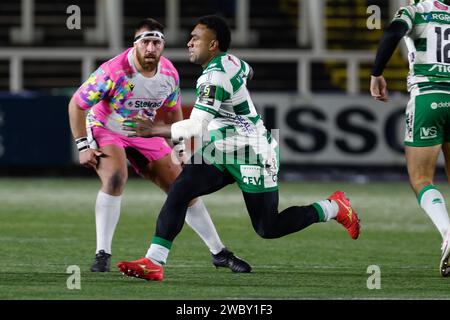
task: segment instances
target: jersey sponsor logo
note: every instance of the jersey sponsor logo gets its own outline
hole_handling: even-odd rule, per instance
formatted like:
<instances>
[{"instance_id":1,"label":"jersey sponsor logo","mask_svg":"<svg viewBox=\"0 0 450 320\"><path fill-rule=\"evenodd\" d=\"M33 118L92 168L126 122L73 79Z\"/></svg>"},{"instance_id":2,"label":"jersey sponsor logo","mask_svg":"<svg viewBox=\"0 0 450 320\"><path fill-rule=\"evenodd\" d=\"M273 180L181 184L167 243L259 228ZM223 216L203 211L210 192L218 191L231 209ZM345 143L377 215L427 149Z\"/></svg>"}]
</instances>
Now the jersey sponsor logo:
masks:
<instances>
[{"instance_id":1,"label":"jersey sponsor logo","mask_svg":"<svg viewBox=\"0 0 450 320\"><path fill-rule=\"evenodd\" d=\"M242 165L241 167L240 165L240 170L242 178L242 181L244 184L258 186L262 186L263 181L263 177L261 175L261 167L257 166L246 165Z\"/></svg>"},{"instance_id":2,"label":"jersey sponsor logo","mask_svg":"<svg viewBox=\"0 0 450 320\"><path fill-rule=\"evenodd\" d=\"M450 65L435 64L434 63L430 69L428 69L428 72L432 72L434 71L440 73L450 73ZM426 73L425 75L427 75Z\"/></svg>"},{"instance_id":3,"label":"jersey sponsor logo","mask_svg":"<svg viewBox=\"0 0 450 320\"><path fill-rule=\"evenodd\" d=\"M436 103L438 102L432 102L430 106L432 110L433 109L434 110L438 108L446 108L450 107L450 102L442 102Z\"/></svg>"},{"instance_id":4,"label":"jersey sponsor logo","mask_svg":"<svg viewBox=\"0 0 450 320\"><path fill-rule=\"evenodd\" d=\"M216 87L208 84L204 84L200 86L199 91L199 102L202 104L209 106L214 106L215 95L216 91Z\"/></svg>"},{"instance_id":5,"label":"jersey sponsor logo","mask_svg":"<svg viewBox=\"0 0 450 320\"><path fill-rule=\"evenodd\" d=\"M130 100L126 103L127 109L156 109L160 107L162 102L158 101L138 100Z\"/></svg>"},{"instance_id":6,"label":"jersey sponsor logo","mask_svg":"<svg viewBox=\"0 0 450 320\"><path fill-rule=\"evenodd\" d=\"M432 19L432 15L430 14L422 14L421 17L422 15L422 19L428 22L430 22Z\"/></svg>"},{"instance_id":7,"label":"jersey sponsor logo","mask_svg":"<svg viewBox=\"0 0 450 320\"><path fill-rule=\"evenodd\" d=\"M437 128L434 126L430 127L421 127L420 130L420 138L423 140L429 139L433 139L437 137Z\"/></svg>"},{"instance_id":8,"label":"jersey sponsor logo","mask_svg":"<svg viewBox=\"0 0 450 320\"><path fill-rule=\"evenodd\" d=\"M422 14L422 18L426 21L428 22L433 21L441 21L448 22L450 21L450 17L448 14L440 13L431 13L427 14Z\"/></svg>"}]
</instances>

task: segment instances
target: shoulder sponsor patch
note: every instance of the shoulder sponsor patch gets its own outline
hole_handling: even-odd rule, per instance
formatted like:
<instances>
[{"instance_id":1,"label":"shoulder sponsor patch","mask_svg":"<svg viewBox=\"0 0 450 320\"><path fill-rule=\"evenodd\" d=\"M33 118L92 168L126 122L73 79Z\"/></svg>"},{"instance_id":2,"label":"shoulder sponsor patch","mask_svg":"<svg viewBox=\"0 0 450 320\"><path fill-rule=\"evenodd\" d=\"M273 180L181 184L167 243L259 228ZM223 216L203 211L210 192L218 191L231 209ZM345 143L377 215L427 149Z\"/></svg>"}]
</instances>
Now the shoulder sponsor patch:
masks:
<instances>
[{"instance_id":1,"label":"shoulder sponsor patch","mask_svg":"<svg viewBox=\"0 0 450 320\"><path fill-rule=\"evenodd\" d=\"M202 84L199 89L199 91L198 102L205 105L210 106L214 106L215 95L216 91L216 86L215 86L208 84Z\"/></svg>"}]
</instances>

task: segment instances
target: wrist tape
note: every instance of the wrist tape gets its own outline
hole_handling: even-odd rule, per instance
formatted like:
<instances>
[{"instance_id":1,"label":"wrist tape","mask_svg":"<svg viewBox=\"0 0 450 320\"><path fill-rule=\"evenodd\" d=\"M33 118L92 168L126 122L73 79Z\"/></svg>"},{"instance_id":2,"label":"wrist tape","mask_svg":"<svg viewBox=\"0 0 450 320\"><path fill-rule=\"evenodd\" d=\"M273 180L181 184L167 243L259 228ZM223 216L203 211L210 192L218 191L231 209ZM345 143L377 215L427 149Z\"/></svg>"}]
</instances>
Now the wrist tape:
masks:
<instances>
[{"instance_id":1,"label":"wrist tape","mask_svg":"<svg viewBox=\"0 0 450 320\"><path fill-rule=\"evenodd\" d=\"M89 143L87 137L82 137L75 140L77 147L77 148L79 152L84 151L90 148Z\"/></svg>"}]
</instances>

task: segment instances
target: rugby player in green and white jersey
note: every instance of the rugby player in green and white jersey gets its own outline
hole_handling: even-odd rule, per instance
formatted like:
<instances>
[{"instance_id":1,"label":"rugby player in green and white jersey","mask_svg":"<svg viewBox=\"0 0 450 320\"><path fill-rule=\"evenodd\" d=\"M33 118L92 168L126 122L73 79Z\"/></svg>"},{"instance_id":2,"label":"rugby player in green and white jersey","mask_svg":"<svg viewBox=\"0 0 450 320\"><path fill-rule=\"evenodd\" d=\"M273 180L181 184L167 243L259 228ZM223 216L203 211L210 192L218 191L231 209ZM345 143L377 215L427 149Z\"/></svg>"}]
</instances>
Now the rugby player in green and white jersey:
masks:
<instances>
[{"instance_id":1,"label":"rugby player in green and white jersey","mask_svg":"<svg viewBox=\"0 0 450 320\"><path fill-rule=\"evenodd\" d=\"M335 192L327 199L305 206L292 206L278 213L278 183L277 178L279 165L277 143L270 136L257 112L245 84L252 74L250 66L235 56L227 53L231 39L229 27L222 18L215 16L206 16L199 19L191 35L191 39L188 43L190 62L203 66L203 72L197 83L197 98L190 118L172 125L156 125L150 121L137 119L132 127L127 128L130 134L144 137L155 136L171 137L174 141L201 136L206 137L202 148L184 167L182 172L172 186L157 221L156 231L149 249L145 257L135 261L123 261L118 263L118 267L124 274L150 280L163 280L164 265L173 241L182 228L188 203L196 197L214 192L234 182L240 187L254 230L263 238L278 238L303 229L314 223L328 221L334 219L346 228L351 238L357 239L359 235L359 220L348 199L342 191Z\"/></svg>"},{"instance_id":2,"label":"rugby player in green and white jersey","mask_svg":"<svg viewBox=\"0 0 450 320\"><path fill-rule=\"evenodd\" d=\"M398 11L390 25L386 29L380 43L372 72L370 88L372 96L378 101L387 101L387 85L382 73L399 42L404 37L408 48L410 71L407 84L411 97L407 105L406 114L405 153L410 182L420 205L436 226L442 237L441 257L439 268L442 276L447 277L450 273L449 261L450 257L450 221L443 196L433 183L437 159L442 148L445 157L447 175L450 174L450 8L450 1L427 0L421 1L411 1L411 5L402 8Z\"/></svg>"}]
</instances>

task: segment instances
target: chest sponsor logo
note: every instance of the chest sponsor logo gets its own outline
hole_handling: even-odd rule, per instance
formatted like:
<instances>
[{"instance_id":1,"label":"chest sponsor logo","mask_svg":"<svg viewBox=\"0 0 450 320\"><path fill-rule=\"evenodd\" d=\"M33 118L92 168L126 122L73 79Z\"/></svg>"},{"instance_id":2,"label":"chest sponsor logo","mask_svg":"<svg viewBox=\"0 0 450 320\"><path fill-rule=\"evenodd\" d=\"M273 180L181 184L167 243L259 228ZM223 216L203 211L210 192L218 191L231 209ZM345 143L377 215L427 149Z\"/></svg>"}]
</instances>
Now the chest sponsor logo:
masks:
<instances>
[{"instance_id":1,"label":"chest sponsor logo","mask_svg":"<svg viewBox=\"0 0 450 320\"><path fill-rule=\"evenodd\" d=\"M126 105L127 109L133 110L148 109L156 109L160 107L162 103L161 101L157 101L141 100L137 99L139 100L130 100L126 102Z\"/></svg>"},{"instance_id":2,"label":"chest sponsor logo","mask_svg":"<svg viewBox=\"0 0 450 320\"><path fill-rule=\"evenodd\" d=\"M450 67L449 65L445 65L435 64L429 69L428 70L429 72L433 72L431 71L442 73L449 73L450 71Z\"/></svg>"},{"instance_id":3,"label":"chest sponsor logo","mask_svg":"<svg viewBox=\"0 0 450 320\"><path fill-rule=\"evenodd\" d=\"M448 22L450 21L450 17L448 14L440 13L430 13L426 14L423 14L421 15L424 20L428 22L435 21L441 21Z\"/></svg>"}]
</instances>

